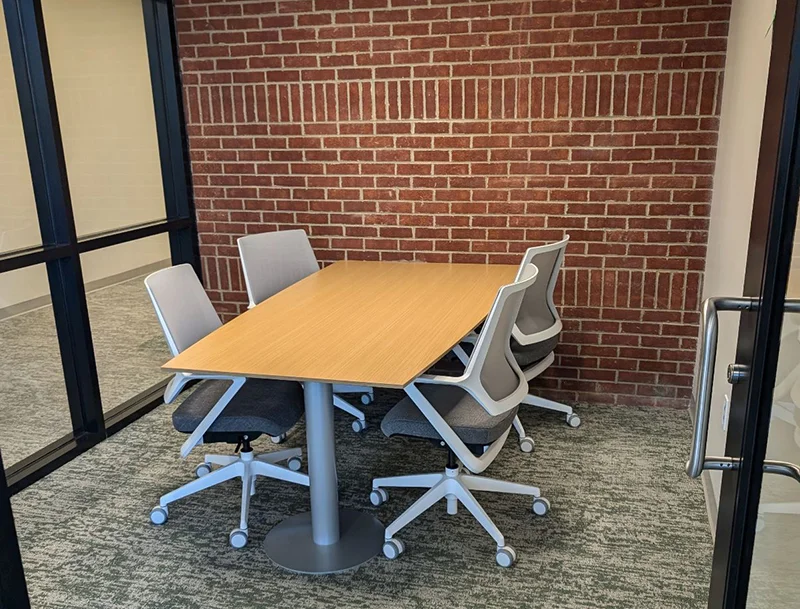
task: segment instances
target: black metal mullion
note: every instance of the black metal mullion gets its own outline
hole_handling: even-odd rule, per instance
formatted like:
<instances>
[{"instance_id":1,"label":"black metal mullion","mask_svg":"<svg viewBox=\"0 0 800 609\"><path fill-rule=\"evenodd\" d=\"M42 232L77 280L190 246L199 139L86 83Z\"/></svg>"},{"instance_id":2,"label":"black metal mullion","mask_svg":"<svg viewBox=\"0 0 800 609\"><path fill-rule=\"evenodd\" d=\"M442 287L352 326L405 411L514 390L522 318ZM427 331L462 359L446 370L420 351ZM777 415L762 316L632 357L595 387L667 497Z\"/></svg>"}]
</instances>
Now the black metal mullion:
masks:
<instances>
[{"instance_id":1,"label":"black metal mullion","mask_svg":"<svg viewBox=\"0 0 800 609\"><path fill-rule=\"evenodd\" d=\"M74 433L104 434L103 415L79 253L58 116L40 0L3 0L11 54L41 234L44 246L61 245L69 249L67 256L46 262L56 328Z\"/></svg>"},{"instance_id":2,"label":"black metal mullion","mask_svg":"<svg viewBox=\"0 0 800 609\"><path fill-rule=\"evenodd\" d=\"M121 228L81 237L77 243L77 250L79 254L117 245L160 234L190 229L193 224L192 218L180 218L180 219L149 222ZM58 259L70 257L74 252L74 248L68 244L59 246L39 246L4 253L0 254L0 273L11 271L44 263Z\"/></svg>"},{"instance_id":3,"label":"black metal mullion","mask_svg":"<svg viewBox=\"0 0 800 609\"><path fill-rule=\"evenodd\" d=\"M82 238L78 241L77 248L79 253L84 253L121 244L156 235L190 228L194 224L190 218L179 219L155 222L109 231L103 233Z\"/></svg>"},{"instance_id":4,"label":"black metal mullion","mask_svg":"<svg viewBox=\"0 0 800 609\"><path fill-rule=\"evenodd\" d=\"M168 219L194 218L194 208L191 196L191 177L182 100L182 91L177 58L177 43L171 3L167 0L142 0L144 24L150 69L165 200ZM202 277L199 264L199 251L196 226L193 221L189 226L170 232L170 244L173 264L187 263L193 264L198 275Z\"/></svg>"},{"instance_id":5,"label":"black metal mullion","mask_svg":"<svg viewBox=\"0 0 800 609\"><path fill-rule=\"evenodd\" d=\"M52 173L48 171L53 157L64 156L59 142L49 141L48 137L39 143L39 134L44 130L58 128L58 120L48 100L54 98L46 46L44 42L40 0L28 3L23 0L2 0L8 37L10 54L20 106L23 130L26 143L33 188L43 246L70 245L71 241L54 209L47 204L50 199L58 199L66 186L66 172ZM48 64L48 76L44 75L41 69L43 61Z\"/></svg>"},{"instance_id":6,"label":"black metal mullion","mask_svg":"<svg viewBox=\"0 0 800 609\"><path fill-rule=\"evenodd\" d=\"M104 436L103 414L95 354L92 340L84 282L78 253L68 258L62 258L47 264L52 303L74 432Z\"/></svg>"},{"instance_id":7,"label":"black metal mullion","mask_svg":"<svg viewBox=\"0 0 800 609\"><path fill-rule=\"evenodd\" d=\"M3 548L0 552L0 609L29 609L30 605L19 547L10 502L10 493L6 481L2 458L0 453L0 548Z\"/></svg>"},{"instance_id":8,"label":"black metal mullion","mask_svg":"<svg viewBox=\"0 0 800 609\"><path fill-rule=\"evenodd\" d=\"M27 248L21 251L8 252L4 254L0 254L0 273L11 271L40 264L63 257L70 256L72 252L71 246L38 246L40 247Z\"/></svg>"}]
</instances>

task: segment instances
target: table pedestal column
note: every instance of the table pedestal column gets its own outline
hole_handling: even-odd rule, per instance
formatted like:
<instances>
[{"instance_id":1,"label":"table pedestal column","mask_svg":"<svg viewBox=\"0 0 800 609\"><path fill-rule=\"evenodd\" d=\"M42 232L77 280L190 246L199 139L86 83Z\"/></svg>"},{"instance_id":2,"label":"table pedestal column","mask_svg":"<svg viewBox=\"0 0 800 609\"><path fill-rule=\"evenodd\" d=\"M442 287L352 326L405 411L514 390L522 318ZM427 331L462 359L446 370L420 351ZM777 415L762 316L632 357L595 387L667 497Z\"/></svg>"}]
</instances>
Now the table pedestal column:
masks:
<instances>
[{"instance_id":1,"label":"table pedestal column","mask_svg":"<svg viewBox=\"0 0 800 609\"><path fill-rule=\"evenodd\" d=\"M338 502L338 483L336 471L333 414L332 385L328 383L304 382L308 465L311 511L290 517L275 526L268 534L263 545L265 552L278 565L295 572L320 574L338 572L358 566L381 552L384 536L384 526L371 515L350 509L340 509Z\"/></svg>"}]
</instances>

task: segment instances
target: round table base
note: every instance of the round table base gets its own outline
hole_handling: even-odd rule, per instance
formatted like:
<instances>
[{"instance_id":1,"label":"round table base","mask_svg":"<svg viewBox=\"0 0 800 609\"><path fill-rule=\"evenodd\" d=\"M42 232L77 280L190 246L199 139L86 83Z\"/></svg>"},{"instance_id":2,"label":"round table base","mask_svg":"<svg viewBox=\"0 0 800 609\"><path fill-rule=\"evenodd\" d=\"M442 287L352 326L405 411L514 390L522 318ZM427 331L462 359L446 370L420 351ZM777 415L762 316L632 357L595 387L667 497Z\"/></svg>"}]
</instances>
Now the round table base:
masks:
<instances>
[{"instance_id":1,"label":"round table base","mask_svg":"<svg viewBox=\"0 0 800 609\"><path fill-rule=\"evenodd\" d=\"M323 574L339 572L359 566L380 553L384 539L384 527L380 521L368 514L350 509L339 509L340 529L340 540L332 545L316 545L313 540L310 512L298 514L283 521L270 530L263 543L263 548L269 558L278 565L293 572L312 574Z\"/></svg>"}]
</instances>

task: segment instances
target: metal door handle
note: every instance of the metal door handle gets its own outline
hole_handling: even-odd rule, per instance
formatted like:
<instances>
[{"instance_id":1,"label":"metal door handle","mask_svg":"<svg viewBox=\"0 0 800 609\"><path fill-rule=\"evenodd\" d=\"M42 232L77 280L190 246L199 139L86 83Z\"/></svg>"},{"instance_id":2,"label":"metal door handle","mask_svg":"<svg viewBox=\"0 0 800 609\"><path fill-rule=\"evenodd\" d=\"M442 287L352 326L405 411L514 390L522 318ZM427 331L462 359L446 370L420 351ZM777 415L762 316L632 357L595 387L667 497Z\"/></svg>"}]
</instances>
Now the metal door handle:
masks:
<instances>
[{"instance_id":1,"label":"metal door handle","mask_svg":"<svg viewBox=\"0 0 800 609\"><path fill-rule=\"evenodd\" d=\"M777 474L789 477L800 483L800 467L791 463L780 461L770 461L764 460L764 473L770 473Z\"/></svg>"},{"instance_id":2,"label":"metal door handle","mask_svg":"<svg viewBox=\"0 0 800 609\"><path fill-rule=\"evenodd\" d=\"M690 456L686 466L686 473L693 478L698 477L706 467L706 460L710 469L728 469L733 466L721 467L723 463L730 463L730 458L705 457L713 382L718 338L718 311L753 311L759 307L759 299L744 297L716 297L707 299L703 304L701 315L701 348L696 396L696 414Z\"/></svg>"},{"instance_id":3,"label":"metal door handle","mask_svg":"<svg viewBox=\"0 0 800 609\"><path fill-rule=\"evenodd\" d=\"M763 469L764 473L776 474L789 477L800 483L800 466L788 462L765 460L763 463ZM726 457L721 458L715 457L705 457L703 465L703 469L720 471L731 470L738 470L741 462L740 458Z\"/></svg>"},{"instance_id":4,"label":"metal door handle","mask_svg":"<svg viewBox=\"0 0 800 609\"><path fill-rule=\"evenodd\" d=\"M760 306L760 299L752 297L716 297L707 299L703 304L701 315L701 349L698 378L696 389L696 414L690 456L686 466L686 473L693 478L699 477L704 469L722 470L737 469L739 465L739 459L730 457L705 457L706 448L718 337L718 311L757 311ZM768 473L776 473L792 477L800 482L800 467L788 463L773 461L764 461L764 471ZM786 299L783 311L794 313L800 312L800 299Z\"/></svg>"}]
</instances>

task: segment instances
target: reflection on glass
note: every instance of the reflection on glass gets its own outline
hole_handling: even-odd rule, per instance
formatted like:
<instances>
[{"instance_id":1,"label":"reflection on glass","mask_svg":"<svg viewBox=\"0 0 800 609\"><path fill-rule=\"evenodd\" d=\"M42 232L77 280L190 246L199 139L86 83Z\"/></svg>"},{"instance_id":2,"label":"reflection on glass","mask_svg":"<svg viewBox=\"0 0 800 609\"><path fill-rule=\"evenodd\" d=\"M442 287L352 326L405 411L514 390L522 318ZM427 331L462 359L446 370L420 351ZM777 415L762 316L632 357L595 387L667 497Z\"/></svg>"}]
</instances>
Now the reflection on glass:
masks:
<instances>
[{"instance_id":1,"label":"reflection on glass","mask_svg":"<svg viewBox=\"0 0 800 609\"><path fill-rule=\"evenodd\" d=\"M167 376L159 367L169 359L170 354L143 282L147 274L170 265L170 252L168 236L163 234L82 254L81 261L84 276L92 337L97 364L103 409L108 411L149 388Z\"/></svg>"},{"instance_id":2,"label":"reflection on glass","mask_svg":"<svg viewBox=\"0 0 800 609\"><path fill-rule=\"evenodd\" d=\"M149 67L146 47L141 0L41 0L77 233L81 236L165 218L165 211Z\"/></svg>"},{"instance_id":3,"label":"reflection on glass","mask_svg":"<svg viewBox=\"0 0 800 609\"><path fill-rule=\"evenodd\" d=\"M41 240L24 138L17 93L12 66L2 6L0 4L0 194L0 253L21 249L42 244Z\"/></svg>"},{"instance_id":4,"label":"reflection on glass","mask_svg":"<svg viewBox=\"0 0 800 609\"><path fill-rule=\"evenodd\" d=\"M800 603L800 494L800 484L792 479L770 474L764 476L760 500L759 514L747 608L752 609L772 609L795 607ZM767 459L786 461L800 465L800 314L787 314L784 318L767 453ZM787 298L800 298L800 233L796 233Z\"/></svg>"},{"instance_id":5,"label":"reflection on glass","mask_svg":"<svg viewBox=\"0 0 800 609\"><path fill-rule=\"evenodd\" d=\"M72 433L72 426L66 393L45 265L38 265L0 274L0 381L0 450L3 456L4 465L8 467L61 438Z\"/></svg>"}]
</instances>

